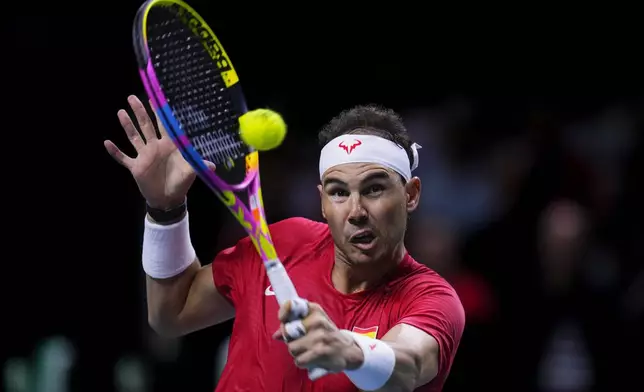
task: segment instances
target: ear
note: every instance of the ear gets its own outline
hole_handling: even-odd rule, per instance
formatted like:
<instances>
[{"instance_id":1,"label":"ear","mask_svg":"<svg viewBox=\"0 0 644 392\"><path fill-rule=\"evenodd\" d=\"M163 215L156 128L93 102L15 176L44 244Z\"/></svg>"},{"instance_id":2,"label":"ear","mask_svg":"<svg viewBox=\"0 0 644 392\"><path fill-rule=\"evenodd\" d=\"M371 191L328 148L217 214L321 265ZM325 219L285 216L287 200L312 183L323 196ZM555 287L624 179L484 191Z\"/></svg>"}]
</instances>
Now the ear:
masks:
<instances>
[{"instance_id":1,"label":"ear","mask_svg":"<svg viewBox=\"0 0 644 392\"><path fill-rule=\"evenodd\" d=\"M321 205L321 213L324 219L326 220L326 212L325 214L323 199L324 197L322 185L318 185L317 187L319 192Z\"/></svg>"},{"instance_id":2,"label":"ear","mask_svg":"<svg viewBox=\"0 0 644 392\"><path fill-rule=\"evenodd\" d=\"M421 190L422 188L420 179L417 177L413 177L405 184L406 200L406 205L408 213L414 212L418 206L420 202Z\"/></svg>"}]
</instances>

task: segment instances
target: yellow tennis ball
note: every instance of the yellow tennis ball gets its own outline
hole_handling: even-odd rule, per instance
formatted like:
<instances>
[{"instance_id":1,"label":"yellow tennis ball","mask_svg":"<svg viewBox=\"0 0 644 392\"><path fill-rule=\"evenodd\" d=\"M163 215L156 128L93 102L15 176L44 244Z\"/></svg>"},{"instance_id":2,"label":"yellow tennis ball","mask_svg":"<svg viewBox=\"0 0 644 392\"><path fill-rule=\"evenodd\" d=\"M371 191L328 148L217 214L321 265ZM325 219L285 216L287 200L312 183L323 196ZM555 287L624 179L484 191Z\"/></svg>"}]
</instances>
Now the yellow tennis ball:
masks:
<instances>
[{"instance_id":1,"label":"yellow tennis ball","mask_svg":"<svg viewBox=\"0 0 644 392\"><path fill-rule=\"evenodd\" d=\"M283 141L287 132L287 127L281 115L274 111L267 109L256 109L246 113L239 118L241 139L248 145L257 150L263 151L273 149L279 146Z\"/></svg>"}]
</instances>

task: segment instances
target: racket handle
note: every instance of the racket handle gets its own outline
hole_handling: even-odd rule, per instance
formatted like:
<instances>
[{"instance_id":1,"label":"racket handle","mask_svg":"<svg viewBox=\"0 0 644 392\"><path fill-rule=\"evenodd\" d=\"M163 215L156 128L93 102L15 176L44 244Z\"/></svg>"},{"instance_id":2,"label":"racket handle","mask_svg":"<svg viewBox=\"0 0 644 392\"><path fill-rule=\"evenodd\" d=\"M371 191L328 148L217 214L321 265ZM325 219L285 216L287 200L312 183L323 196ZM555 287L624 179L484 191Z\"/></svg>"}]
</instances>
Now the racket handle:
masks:
<instances>
[{"instance_id":1,"label":"racket handle","mask_svg":"<svg viewBox=\"0 0 644 392\"><path fill-rule=\"evenodd\" d=\"M268 277L274 292L278 303L281 307L286 302L294 299L298 299L299 297L295 288L282 263L278 260L272 260L265 263L267 274Z\"/></svg>"},{"instance_id":2,"label":"racket handle","mask_svg":"<svg viewBox=\"0 0 644 392\"><path fill-rule=\"evenodd\" d=\"M282 263L278 260L272 260L265 263L266 271L276 297L278 303L281 307L286 301L291 301L291 313L289 317L292 320L304 318L308 313L308 306L307 302L299 297L295 288ZM320 368L313 368L308 371L309 380L314 381L328 374L327 370Z\"/></svg>"}]
</instances>

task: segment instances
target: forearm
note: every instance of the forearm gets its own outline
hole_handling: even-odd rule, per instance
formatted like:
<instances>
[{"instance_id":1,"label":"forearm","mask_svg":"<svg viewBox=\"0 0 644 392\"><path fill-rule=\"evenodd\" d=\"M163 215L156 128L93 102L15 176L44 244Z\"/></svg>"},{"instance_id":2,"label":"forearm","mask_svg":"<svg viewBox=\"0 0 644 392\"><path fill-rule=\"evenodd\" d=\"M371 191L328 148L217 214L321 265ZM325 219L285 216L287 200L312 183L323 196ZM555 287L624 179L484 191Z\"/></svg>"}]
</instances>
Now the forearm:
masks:
<instances>
[{"instance_id":1,"label":"forearm","mask_svg":"<svg viewBox=\"0 0 644 392\"><path fill-rule=\"evenodd\" d=\"M161 224L153 221L148 215L145 219L145 229L143 239L142 264L146 275L146 282L148 313L149 324L159 333L165 335L175 335L179 333L178 317L186 305L191 286L200 268L200 264L191 243L187 215L183 215L179 221Z\"/></svg>"},{"instance_id":2,"label":"forearm","mask_svg":"<svg viewBox=\"0 0 644 392\"><path fill-rule=\"evenodd\" d=\"M380 340L351 333L355 344L346 358L354 358L346 363L348 369L345 373L357 387L363 390L386 392L402 392L412 391L417 388L428 383L435 378L438 372L438 344L434 338L413 327L400 324L393 328Z\"/></svg>"},{"instance_id":3,"label":"forearm","mask_svg":"<svg viewBox=\"0 0 644 392\"><path fill-rule=\"evenodd\" d=\"M181 329L180 316L187 302L191 286L200 268L199 260L195 260L192 265L177 276L166 279L156 279L146 275L147 306L148 314L148 320L151 327L158 333L165 336L176 336L182 334Z\"/></svg>"},{"instance_id":4,"label":"forearm","mask_svg":"<svg viewBox=\"0 0 644 392\"><path fill-rule=\"evenodd\" d=\"M151 327L159 334L170 337L181 336L211 326L234 317L234 308L230 302L220 294L214 284L212 264L208 264L202 267L191 244L188 227L188 218L186 215L181 221L167 226L157 224L146 219L143 249L143 267L147 275L148 317Z\"/></svg>"},{"instance_id":5,"label":"forearm","mask_svg":"<svg viewBox=\"0 0 644 392\"><path fill-rule=\"evenodd\" d=\"M391 346L395 354L395 364L394 369L389 379L383 387L377 390L380 392L410 392L419 386L424 384L430 380L422 380L421 377L423 375L422 362L413 351L399 344L392 342L387 342L388 345Z\"/></svg>"},{"instance_id":6,"label":"forearm","mask_svg":"<svg viewBox=\"0 0 644 392\"><path fill-rule=\"evenodd\" d=\"M394 364L393 370L385 364L388 360L382 357L385 353L382 346L374 351L369 348L367 352L363 351L358 343L356 346L356 351L353 355L349 355L352 359L348 361L348 369L353 371L358 370L365 374L350 373L346 374L359 386L362 384L361 380L371 379L375 382L373 375L377 373L378 377L382 377L382 373L389 369L391 373L384 385L377 389L359 389L363 391L396 392L404 392L413 391L419 384L422 372L421 367L421 362L412 351L394 342L379 342L380 345L385 344L391 348L387 356L391 355L390 361ZM365 359L369 352L375 352L377 356L368 360L371 364L364 365ZM367 370L368 366L372 370Z\"/></svg>"}]
</instances>

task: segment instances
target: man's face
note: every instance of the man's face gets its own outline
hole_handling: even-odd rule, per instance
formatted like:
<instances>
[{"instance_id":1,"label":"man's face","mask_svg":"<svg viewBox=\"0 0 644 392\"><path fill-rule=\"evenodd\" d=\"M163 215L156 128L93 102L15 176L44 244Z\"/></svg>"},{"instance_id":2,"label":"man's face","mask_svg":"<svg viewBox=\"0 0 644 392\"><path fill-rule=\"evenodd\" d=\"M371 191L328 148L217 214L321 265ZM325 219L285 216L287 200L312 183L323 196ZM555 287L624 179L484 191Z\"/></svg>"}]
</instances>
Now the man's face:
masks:
<instances>
[{"instance_id":1,"label":"man's face","mask_svg":"<svg viewBox=\"0 0 644 392\"><path fill-rule=\"evenodd\" d=\"M318 187L321 195L322 213L328 223L336 245L343 254L353 263L361 263L393 256L395 251L404 239L408 213L416 208L420 194L420 181L416 177L404 185L398 173L377 164L367 163L351 163L334 166L325 173L321 183Z\"/></svg>"}]
</instances>

